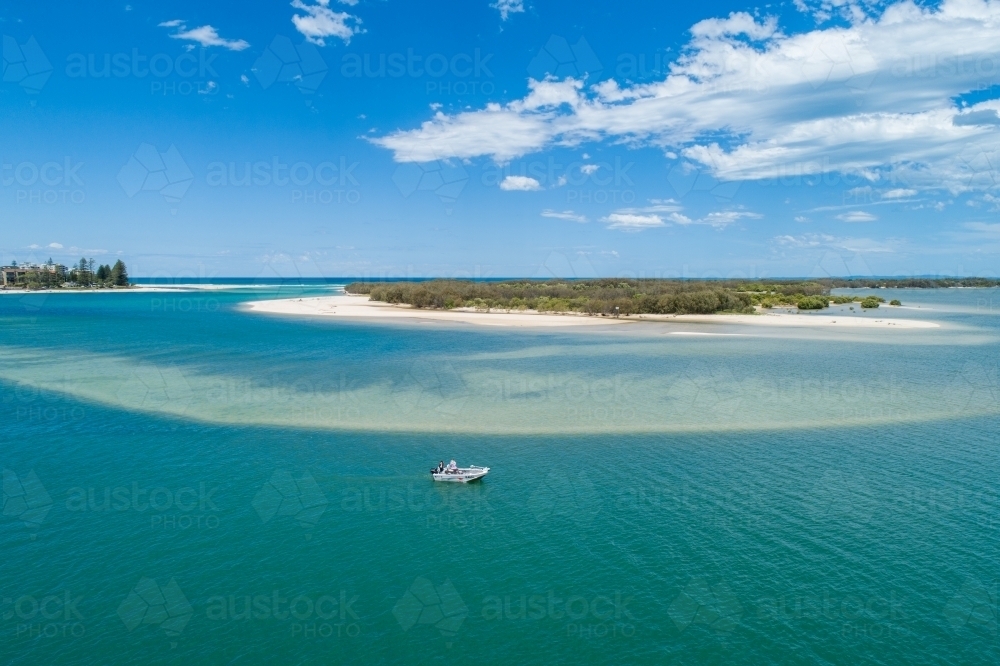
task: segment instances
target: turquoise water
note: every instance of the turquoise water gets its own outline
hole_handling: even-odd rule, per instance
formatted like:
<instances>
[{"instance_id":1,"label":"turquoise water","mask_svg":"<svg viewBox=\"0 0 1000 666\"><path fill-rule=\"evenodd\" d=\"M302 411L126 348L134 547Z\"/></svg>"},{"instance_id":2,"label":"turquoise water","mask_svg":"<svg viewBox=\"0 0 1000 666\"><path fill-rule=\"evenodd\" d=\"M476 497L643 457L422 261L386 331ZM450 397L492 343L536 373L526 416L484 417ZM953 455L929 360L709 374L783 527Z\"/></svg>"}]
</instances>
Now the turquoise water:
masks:
<instances>
[{"instance_id":1,"label":"turquoise water","mask_svg":"<svg viewBox=\"0 0 1000 666\"><path fill-rule=\"evenodd\" d=\"M905 303L893 317L935 320L939 329L800 331L732 325L639 325L600 331L507 331L426 324L392 326L254 315L239 308L246 299L326 294L326 287L263 287L214 291L0 296L0 372L4 509L0 524L0 652L5 663L394 663L398 662L555 663L996 663L999 657L997 592L1000 525L997 358L1000 347L1000 294L996 290L880 291ZM451 458L494 468L483 484L456 487L430 483L426 469ZM842 309L838 317L885 317Z\"/></svg>"}]
</instances>

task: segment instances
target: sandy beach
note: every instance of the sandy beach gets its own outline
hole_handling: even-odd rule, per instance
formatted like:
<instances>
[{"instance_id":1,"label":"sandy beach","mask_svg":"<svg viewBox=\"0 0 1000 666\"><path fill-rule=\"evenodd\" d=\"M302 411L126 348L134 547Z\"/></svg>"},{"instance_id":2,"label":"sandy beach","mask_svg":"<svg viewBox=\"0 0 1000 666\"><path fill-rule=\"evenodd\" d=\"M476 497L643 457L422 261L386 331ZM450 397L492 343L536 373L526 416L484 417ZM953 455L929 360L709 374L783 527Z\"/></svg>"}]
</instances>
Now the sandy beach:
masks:
<instances>
[{"instance_id":1,"label":"sandy beach","mask_svg":"<svg viewBox=\"0 0 1000 666\"><path fill-rule=\"evenodd\" d=\"M337 295L308 298L251 301L244 306L252 312L284 315L456 323L504 327L565 327L635 325L645 322L700 324L727 324L775 327L918 329L938 328L939 324L927 320L897 319L873 314L855 315L821 315L786 313L767 313L752 315L640 315L616 319L571 313L567 314L543 313L532 311L478 311L470 309L438 310L417 309L407 306L368 301L368 296Z\"/></svg>"},{"instance_id":2,"label":"sandy beach","mask_svg":"<svg viewBox=\"0 0 1000 666\"><path fill-rule=\"evenodd\" d=\"M246 304L250 311L263 313L289 315L412 321L441 322L507 327L540 327L618 325L632 323L628 320L573 314L540 313L533 311L505 312L486 312L469 309L441 310L416 309L409 306L369 301L367 296L338 295L308 298L253 301Z\"/></svg>"}]
</instances>

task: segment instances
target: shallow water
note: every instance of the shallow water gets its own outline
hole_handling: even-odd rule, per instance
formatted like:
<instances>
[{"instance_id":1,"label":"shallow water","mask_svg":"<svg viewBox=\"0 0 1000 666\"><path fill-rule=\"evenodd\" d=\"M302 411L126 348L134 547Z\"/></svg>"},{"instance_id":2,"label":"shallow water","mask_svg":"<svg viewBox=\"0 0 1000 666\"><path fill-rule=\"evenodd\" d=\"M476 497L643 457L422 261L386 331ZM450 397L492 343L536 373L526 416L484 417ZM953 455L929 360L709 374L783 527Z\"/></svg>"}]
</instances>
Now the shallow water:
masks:
<instances>
[{"instance_id":1,"label":"shallow water","mask_svg":"<svg viewBox=\"0 0 1000 666\"><path fill-rule=\"evenodd\" d=\"M212 291L0 296L0 412L5 427L0 629L7 663L206 662L466 661L520 663L579 659L633 663L995 663L999 656L996 555L1000 546L997 354L1000 350L998 290L879 290L907 307L863 315L934 319L943 327L928 331L794 331L716 324L710 330L741 336L673 336L659 323L611 331L501 331L478 328L291 319L245 313L238 304L253 298L321 294L317 286ZM430 484L426 471L438 459L492 466L483 484L455 487Z\"/></svg>"}]
</instances>

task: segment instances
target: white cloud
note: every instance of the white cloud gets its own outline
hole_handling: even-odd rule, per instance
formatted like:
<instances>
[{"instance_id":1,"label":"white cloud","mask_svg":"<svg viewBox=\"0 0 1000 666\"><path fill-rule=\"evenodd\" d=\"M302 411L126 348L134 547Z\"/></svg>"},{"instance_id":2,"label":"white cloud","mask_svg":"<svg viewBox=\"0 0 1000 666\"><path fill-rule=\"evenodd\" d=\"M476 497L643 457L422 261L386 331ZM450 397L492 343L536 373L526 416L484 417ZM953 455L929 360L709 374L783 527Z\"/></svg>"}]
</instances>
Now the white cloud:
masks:
<instances>
[{"instance_id":1,"label":"white cloud","mask_svg":"<svg viewBox=\"0 0 1000 666\"><path fill-rule=\"evenodd\" d=\"M584 215L578 214L571 210L568 210L560 212L547 209L540 213L542 217L571 221L581 223L586 223L588 220Z\"/></svg>"},{"instance_id":2,"label":"white cloud","mask_svg":"<svg viewBox=\"0 0 1000 666\"><path fill-rule=\"evenodd\" d=\"M917 6L908 0L863 11L856 5L836 0L815 10L847 22L786 36L773 19L755 19L744 12L694 25L691 40L670 65L664 80L630 86L609 80L587 87L575 79L529 81L529 94L522 99L451 114L437 113L417 129L401 130L374 140L394 152L396 161L425 161L425 155L464 158L487 156L501 162L554 146L606 141L656 147L695 162L721 181L771 179L791 180L828 173L855 174L871 182L894 182L897 189L967 191L1000 187L1000 100L987 100L959 109L952 99L981 87L984 68L1000 72L1000 3L995 0L942 0L939 6Z\"/></svg>"},{"instance_id":3,"label":"white cloud","mask_svg":"<svg viewBox=\"0 0 1000 666\"><path fill-rule=\"evenodd\" d=\"M962 225L964 228L974 232L976 236L994 238L1000 238L1000 223L969 222Z\"/></svg>"},{"instance_id":4,"label":"white cloud","mask_svg":"<svg viewBox=\"0 0 1000 666\"><path fill-rule=\"evenodd\" d=\"M507 191L537 191L542 189L539 181L531 177L511 175L504 178L499 185L500 189Z\"/></svg>"},{"instance_id":5,"label":"white cloud","mask_svg":"<svg viewBox=\"0 0 1000 666\"><path fill-rule=\"evenodd\" d=\"M585 164L580 167L580 171L584 174L589 176L597 172L600 168L600 166L596 164Z\"/></svg>"},{"instance_id":6,"label":"white cloud","mask_svg":"<svg viewBox=\"0 0 1000 666\"><path fill-rule=\"evenodd\" d=\"M624 231L634 232L641 231L645 229L666 226L660 215L650 214L646 215L631 213L611 213L600 221L607 223L609 229L616 229Z\"/></svg>"},{"instance_id":7,"label":"white cloud","mask_svg":"<svg viewBox=\"0 0 1000 666\"><path fill-rule=\"evenodd\" d=\"M731 211L725 211L713 212L698 220L697 223L704 224L719 228L725 227L741 219L761 219L762 215L755 213L744 211Z\"/></svg>"},{"instance_id":8,"label":"white cloud","mask_svg":"<svg viewBox=\"0 0 1000 666\"><path fill-rule=\"evenodd\" d=\"M752 219L760 219L762 215L748 211L734 210L711 212L701 218L691 218L679 212L671 213L668 217L672 222L682 225L698 224L712 226L718 228L723 228L741 219L747 218Z\"/></svg>"},{"instance_id":9,"label":"white cloud","mask_svg":"<svg viewBox=\"0 0 1000 666\"><path fill-rule=\"evenodd\" d=\"M210 25L206 25L188 30L184 21L177 19L161 22L159 27L178 28L178 32L169 36L176 39L196 42L205 48L217 46L236 51L241 51L249 48L250 44L243 39L230 40L220 37L216 29Z\"/></svg>"},{"instance_id":10,"label":"white cloud","mask_svg":"<svg viewBox=\"0 0 1000 666\"><path fill-rule=\"evenodd\" d=\"M201 94L212 94L217 87L217 83L214 81L208 81L204 88L199 88L198 93Z\"/></svg>"},{"instance_id":11,"label":"white cloud","mask_svg":"<svg viewBox=\"0 0 1000 666\"><path fill-rule=\"evenodd\" d=\"M305 36L308 41L321 46L326 46L325 37L335 37L341 39L345 44L349 43L352 36L364 32L360 25L361 19L345 12L336 12L329 8L330 0L316 0L317 4L308 4L300 0L292 0L291 6L306 13L304 14L293 14L292 21L298 31ZM346 4L352 6L357 4L357 0L341 0L342 4Z\"/></svg>"},{"instance_id":12,"label":"white cloud","mask_svg":"<svg viewBox=\"0 0 1000 666\"><path fill-rule=\"evenodd\" d=\"M800 236L784 235L775 237L771 240L780 247L798 250L807 249L822 249L860 253L892 253L897 252L904 242L900 239L892 239L880 240L868 238L837 237L829 234L807 234Z\"/></svg>"},{"instance_id":13,"label":"white cloud","mask_svg":"<svg viewBox=\"0 0 1000 666\"><path fill-rule=\"evenodd\" d=\"M601 220L609 224L609 228L628 230L640 230L644 228L674 224L683 226L692 225L706 225L721 229L741 219L761 219L762 215L741 209L711 212L701 218L693 218L683 213L683 208L672 199L663 200L655 199L650 201L650 205L642 207L619 209Z\"/></svg>"},{"instance_id":14,"label":"white cloud","mask_svg":"<svg viewBox=\"0 0 1000 666\"><path fill-rule=\"evenodd\" d=\"M885 192L882 196L886 199L898 199L911 197L917 194L917 190L904 188L897 188Z\"/></svg>"},{"instance_id":15,"label":"white cloud","mask_svg":"<svg viewBox=\"0 0 1000 666\"><path fill-rule=\"evenodd\" d=\"M874 215L868 212L855 210L856 211L849 211L836 216L836 218L844 222L853 223L863 223L876 221L878 218Z\"/></svg>"},{"instance_id":16,"label":"white cloud","mask_svg":"<svg viewBox=\"0 0 1000 666\"><path fill-rule=\"evenodd\" d=\"M507 21L510 14L525 12L523 0L497 0L489 6L499 10L503 21Z\"/></svg>"},{"instance_id":17,"label":"white cloud","mask_svg":"<svg viewBox=\"0 0 1000 666\"><path fill-rule=\"evenodd\" d=\"M810 221L809 220L809 218L805 216L795 216L794 221L802 223Z\"/></svg>"},{"instance_id":18,"label":"white cloud","mask_svg":"<svg viewBox=\"0 0 1000 666\"><path fill-rule=\"evenodd\" d=\"M62 244L55 242L48 244L48 248L55 249L63 249L64 246Z\"/></svg>"}]
</instances>

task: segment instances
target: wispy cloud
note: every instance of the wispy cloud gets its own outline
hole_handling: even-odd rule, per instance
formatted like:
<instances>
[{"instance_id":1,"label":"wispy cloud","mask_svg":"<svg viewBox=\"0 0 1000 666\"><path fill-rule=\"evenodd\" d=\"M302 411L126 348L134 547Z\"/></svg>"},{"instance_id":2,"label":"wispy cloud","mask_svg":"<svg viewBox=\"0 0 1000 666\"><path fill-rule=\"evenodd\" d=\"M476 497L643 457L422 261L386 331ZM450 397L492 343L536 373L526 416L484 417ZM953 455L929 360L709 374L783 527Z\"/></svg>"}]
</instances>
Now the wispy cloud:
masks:
<instances>
[{"instance_id":1,"label":"wispy cloud","mask_svg":"<svg viewBox=\"0 0 1000 666\"><path fill-rule=\"evenodd\" d=\"M868 212L857 210L849 211L836 216L836 218L844 222L853 223L863 223L877 221L878 217Z\"/></svg>"},{"instance_id":2,"label":"wispy cloud","mask_svg":"<svg viewBox=\"0 0 1000 666\"><path fill-rule=\"evenodd\" d=\"M490 5L490 6L500 11L502 21L508 20L510 14L525 12L523 0L497 0Z\"/></svg>"},{"instance_id":3,"label":"wispy cloud","mask_svg":"<svg viewBox=\"0 0 1000 666\"><path fill-rule=\"evenodd\" d=\"M800 236L788 235L775 236L772 241L776 246L797 250L821 249L861 253L896 253L904 242L899 239L892 239L880 240L867 238L840 237L827 234L805 234Z\"/></svg>"},{"instance_id":4,"label":"wispy cloud","mask_svg":"<svg viewBox=\"0 0 1000 666\"><path fill-rule=\"evenodd\" d=\"M236 51L241 51L249 48L250 44L243 39L231 40L220 37L216 28L210 25L206 25L191 29L187 29L184 20L174 19L159 24L160 27L175 28L179 30L170 36L171 38L198 43L204 48L215 47L221 47Z\"/></svg>"},{"instance_id":5,"label":"wispy cloud","mask_svg":"<svg viewBox=\"0 0 1000 666\"><path fill-rule=\"evenodd\" d=\"M578 214L571 210L561 211L562 212L547 209L541 212L542 217L564 220L582 223L586 223L588 220L586 216Z\"/></svg>"},{"instance_id":6,"label":"wispy cloud","mask_svg":"<svg viewBox=\"0 0 1000 666\"><path fill-rule=\"evenodd\" d=\"M992 238L1000 238L1000 223L969 222L962 224L963 228L973 232L977 235Z\"/></svg>"},{"instance_id":7,"label":"wispy cloud","mask_svg":"<svg viewBox=\"0 0 1000 666\"><path fill-rule=\"evenodd\" d=\"M609 229L615 229L632 232L645 230L646 229L665 226L665 223L659 215L655 214L619 213L612 213L601 219L601 221L607 223Z\"/></svg>"},{"instance_id":8,"label":"wispy cloud","mask_svg":"<svg viewBox=\"0 0 1000 666\"><path fill-rule=\"evenodd\" d=\"M741 219L759 219L763 217L760 214L747 211L735 210L711 212L699 219L690 219L685 217L685 221L681 222L677 220L679 224L701 224L721 228L731 225Z\"/></svg>"},{"instance_id":9,"label":"wispy cloud","mask_svg":"<svg viewBox=\"0 0 1000 666\"><path fill-rule=\"evenodd\" d=\"M760 219L762 215L749 211L738 209L711 212L701 217L691 217L684 214L682 206L672 199L663 200L653 199L648 206L620 209L600 220L609 224L608 228L634 231L671 224L683 226L692 225L706 225L721 229L732 224L741 219Z\"/></svg>"},{"instance_id":10,"label":"wispy cloud","mask_svg":"<svg viewBox=\"0 0 1000 666\"><path fill-rule=\"evenodd\" d=\"M292 16L292 21L298 31L309 41L320 46L326 46L325 38L334 37L342 40L345 44L349 43L352 36L364 32L360 26L362 22L360 18L344 12L337 12L329 8L330 0L316 0L316 4L309 4L301 0L292 0L291 6L306 13L302 14L297 13ZM341 4L352 6L357 5L357 0L340 0Z\"/></svg>"}]
</instances>

